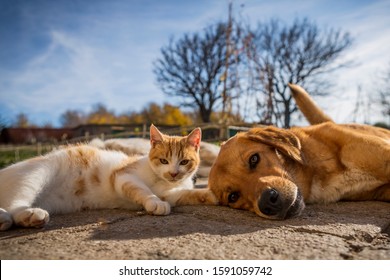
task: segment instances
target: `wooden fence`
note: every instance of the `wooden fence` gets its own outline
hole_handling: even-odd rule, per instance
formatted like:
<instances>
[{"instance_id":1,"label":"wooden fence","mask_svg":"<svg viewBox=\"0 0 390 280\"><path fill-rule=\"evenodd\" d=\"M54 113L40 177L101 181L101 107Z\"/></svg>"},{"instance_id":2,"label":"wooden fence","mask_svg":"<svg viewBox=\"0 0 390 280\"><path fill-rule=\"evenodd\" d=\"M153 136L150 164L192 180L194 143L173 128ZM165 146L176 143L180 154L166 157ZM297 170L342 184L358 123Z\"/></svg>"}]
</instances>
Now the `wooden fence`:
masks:
<instances>
[{"instance_id":1,"label":"wooden fence","mask_svg":"<svg viewBox=\"0 0 390 280\"><path fill-rule=\"evenodd\" d=\"M0 168L2 168L13 163L36 156L42 155L55 149L65 145L80 143L87 143L93 139L98 138L102 140L117 138L149 138L149 131L144 125L144 129L141 131L118 133L110 135L103 134L97 135L90 135L87 133L82 137L73 138L68 140L48 143L36 142L38 143L27 145L0 145ZM207 125L196 126L202 128L203 140L209 142L218 142L226 140L238 132L248 130L251 126L229 126ZM161 129L162 132L169 135L185 135L195 128L195 126L190 127L181 127L177 128Z\"/></svg>"}]
</instances>

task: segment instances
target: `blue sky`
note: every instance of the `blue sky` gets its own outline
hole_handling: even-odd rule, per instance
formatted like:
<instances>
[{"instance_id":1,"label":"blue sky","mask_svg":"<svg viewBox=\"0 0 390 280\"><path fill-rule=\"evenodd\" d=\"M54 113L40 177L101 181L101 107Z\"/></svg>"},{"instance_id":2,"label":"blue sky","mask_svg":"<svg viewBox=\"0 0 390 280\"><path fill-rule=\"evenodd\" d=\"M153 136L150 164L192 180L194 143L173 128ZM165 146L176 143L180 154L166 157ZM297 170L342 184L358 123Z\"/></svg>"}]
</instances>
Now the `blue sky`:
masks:
<instances>
[{"instance_id":1,"label":"blue sky","mask_svg":"<svg viewBox=\"0 0 390 280\"><path fill-rule=\"evenodd\" d=\"M58 127L60 115L68 109L75 109L89 112L96 103L102 103L117 113L140 110L150 102L176 102L161 92L156 84L152 63L160 56L160 48L166 45L171 37L180 38L184 33L198 31L210 24L227 18L228 0L199 0L195 1L155 0L15 0L0 0L0 118L13 122L17 113L25 113L34 124L43 125L49 122ZM338 71L333 78L336 85L330 97L318 101L337 122L363 121L367 120L373 122L379 119L375 108L353 120L352 112L359 86L362 93L373 91L380 73L390 68L390 0L359 0L355 1L335 0L277 0L271 1L259 0L233 1L235 15L244 18L254 24L275 17L288 21L298 17L308 17L320 26L340 28L351 33L355 40L353 48L348 51L346 58L355 61L355 67Z\"/></svg>"}]
</instances>

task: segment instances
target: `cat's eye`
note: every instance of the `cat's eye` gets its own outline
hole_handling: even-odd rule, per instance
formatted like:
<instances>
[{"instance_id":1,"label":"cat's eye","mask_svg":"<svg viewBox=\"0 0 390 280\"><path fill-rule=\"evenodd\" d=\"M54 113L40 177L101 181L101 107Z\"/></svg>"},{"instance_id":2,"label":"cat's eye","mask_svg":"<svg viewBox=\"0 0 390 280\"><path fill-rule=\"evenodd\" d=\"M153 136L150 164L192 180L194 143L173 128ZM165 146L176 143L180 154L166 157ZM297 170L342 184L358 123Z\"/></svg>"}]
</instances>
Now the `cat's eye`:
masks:
<instances>
[{"instance_id":1,"label":"cat's eye","mask_svg":"<svg viewBox=\"0 0 390 280\"><path fill-rule=\"evenodd\" d=\"M189 162L189 160L182 160L180 163L180 165L187 165Z\"/></svg>"},{"instance_id":2,"label":"cat's eye","mask_svg":"<svg viewBox=\"0 0 390 280\"><path fill-rule=\"evenodd\" d=\"M260 155L258 153L254 153L256 154L251 155L249 159L249 168L251 169L255 169L260 160Z\"/></svg>"},{"instance_id":3,"label":"cat's eye","mask_svg":"<svg viewBox=\"0 0 390 280\"><path fill-rule=\"evenodd\" d=\"M237 202L240 197L240 193L238 192L233 192L229 194L228 197L228 201L229 203L233 203Z\"/></svg>"},{"instance_id":4,"label":"cat's eye","mask_svg":"<svg viewBox=\"0 0 390 280\"><path fill-rule=\"evenodd\" d=\"M168 164L168 161L165 159L160 159L160 162L163 164Z\"/></svg>"}]
</instances>

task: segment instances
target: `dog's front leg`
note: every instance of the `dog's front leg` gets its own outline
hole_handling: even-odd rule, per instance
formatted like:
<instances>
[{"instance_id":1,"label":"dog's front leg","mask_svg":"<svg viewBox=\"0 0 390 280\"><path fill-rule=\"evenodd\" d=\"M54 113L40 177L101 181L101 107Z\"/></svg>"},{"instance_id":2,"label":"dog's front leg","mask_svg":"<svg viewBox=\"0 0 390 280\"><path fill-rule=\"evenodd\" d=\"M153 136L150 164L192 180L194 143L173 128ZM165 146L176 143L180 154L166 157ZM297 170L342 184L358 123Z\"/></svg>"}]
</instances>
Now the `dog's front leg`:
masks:
<instances>
[{"instance_id":1,"label":"dog's front leg","mask_svg":"<svg viewBox=\"0 0 390 280\"><path fill-rule=\"evenodd\" d=\"M181 189L171 190L163 194L162 199L168 202L171 206L190 205L217 205L218 201L215 195L211 191L210 189L206 188L204 189Z\"/></svg>"}]
</instances>

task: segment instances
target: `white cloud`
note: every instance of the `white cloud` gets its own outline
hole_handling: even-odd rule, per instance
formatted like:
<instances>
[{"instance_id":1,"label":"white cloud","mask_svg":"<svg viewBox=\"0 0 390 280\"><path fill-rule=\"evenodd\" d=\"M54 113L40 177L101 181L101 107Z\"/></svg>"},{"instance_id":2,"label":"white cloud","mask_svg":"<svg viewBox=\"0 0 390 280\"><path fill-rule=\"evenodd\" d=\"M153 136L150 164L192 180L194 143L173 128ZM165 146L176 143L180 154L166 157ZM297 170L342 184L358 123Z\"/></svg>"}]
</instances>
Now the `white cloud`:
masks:
<instances>
[{"instance_id":1,"label":"white cloud","mask_svg":"<svg viewBox=\"0 0 390 280\"><path fill-rule=\"evenodd\" d=\"M168 100L156 86L151 62L159 56L159 49L168 43L169 37L174 34L177 39L185 32L196 31L215 21L227 18L227 8L229 0L196 2L191 4L180 2L152 2L154 7L144 6L137 2L101 2L79 14L71 10L57 18L53 16L57 10L54 4L49 11L53 14L39 14L39 9L29 15L29 20L35 27L31 30L43 33L49 40L48 44L40 47L33 57L16 71L0 65L0 102L7 112L17 113L22 111L31 113L32 118L44 123L42 116L50 116L50 121L56 123L61 113L68 109L82 109L89 110L94 103L101 102L118 112L141 109L147 102L154 101L161 102ZM236 15L241 14L244 19L249 18L252 23L275 16L289 21L297 17L308 17L330 27L340 27L346 31L350 31L356 39L355 46L346 57L357 61L356 67L338 72L337 86L334 97L321 101L338 122L350 121L350 111L357 93L357 85L361 84L364 91L368 90L375 72L388 65L390 58L388 50L390 37L389 1L359 2L355 5L350 2L339 3L349 6L339 10L336 4L325 0L275 1L233 1ZM42 24L37 24L42 17Z\"/></svg>"},{"instance_id":2,"label":"white cloud","mask_svg":"<svg viewBox=\"0 0 390 280\"><path fill-rule=\"evenodd\" d=\"M157 88L150 81L151 77L142 77L142 73L150 72L142 52L138 59L136 54L131 54L134 50L139 52L141 48L134 48L130 46L117 50L107 49L100 46L94 46L74 35L59 31L52 31L50 44L46 51L33 58L17 76L9 75L7 88L11 91L13 95L1 95L0 100L16 111L27 111L33 114L51 114L56 122L59 114L70 108L75 108L87 111L97 102L101 102L117 112L141 109L145 104L145 100L155 100L160 97Z\"/></svg>"}]
</instances>

